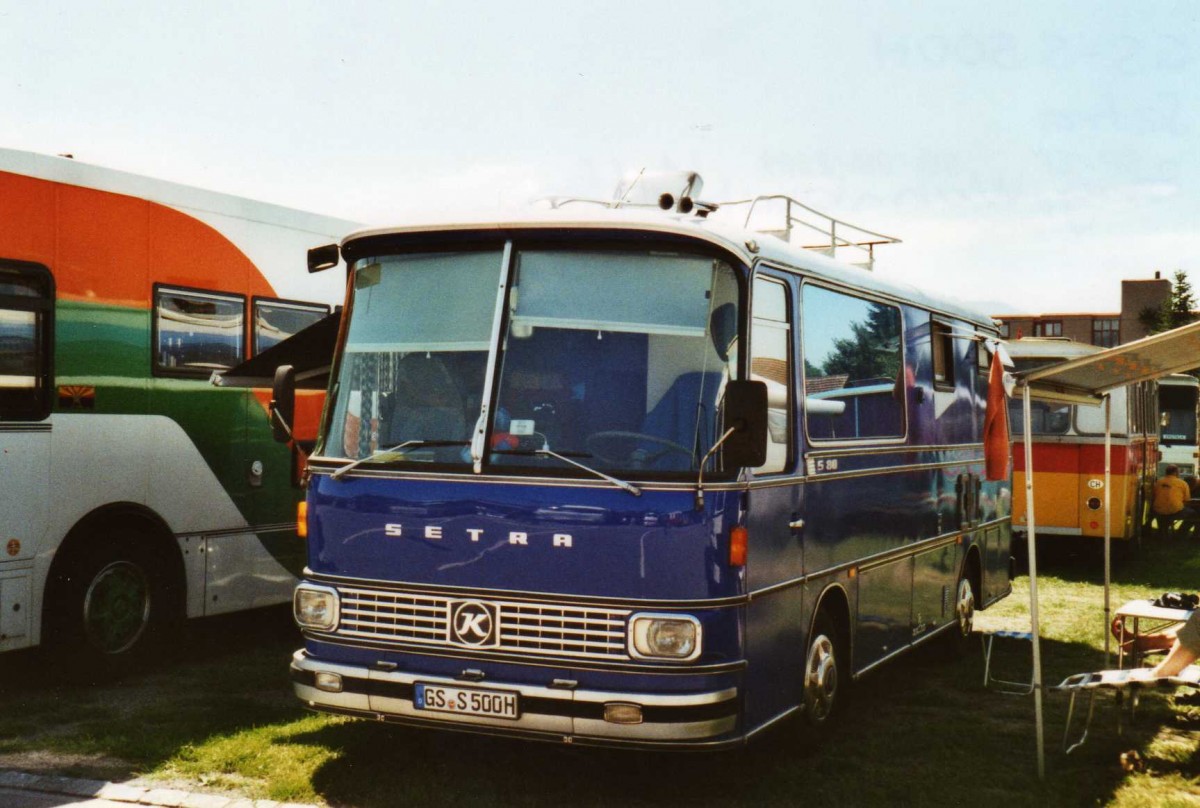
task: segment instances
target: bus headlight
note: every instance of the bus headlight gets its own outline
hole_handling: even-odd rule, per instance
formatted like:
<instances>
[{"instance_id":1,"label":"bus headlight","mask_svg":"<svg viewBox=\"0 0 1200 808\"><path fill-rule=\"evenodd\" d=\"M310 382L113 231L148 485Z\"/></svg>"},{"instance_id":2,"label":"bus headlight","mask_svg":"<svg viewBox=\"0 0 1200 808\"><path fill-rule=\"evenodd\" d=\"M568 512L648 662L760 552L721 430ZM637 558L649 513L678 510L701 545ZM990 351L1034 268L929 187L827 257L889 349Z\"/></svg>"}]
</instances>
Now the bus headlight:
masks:
<instances>
[{"instance_id":1,"label":"bus headlight","mask_svg":"<svg viewBox=\"0 0 1200 808\"><path fill-rule=\"evenodd\" d=\"M337 627L339 616L339 597L336 591L330 588L301 583L295 590L293 602L294 619L301 628L315 629L322 631L331 631Z\"/></svg>"},{"instance_id":2,"label":"bus headlight","mask_svg":"<svg viewBox=\"0 0 1200 808\"><path fill-rule=\"evenodd\" d=\"M633 615L630 619L629 638L629 649L632 657L650 659L666 659L676 661L689 661L698 657L701 649L701 626L698 620L691 615L642 613Z\"/></svg>"}]
</instances>

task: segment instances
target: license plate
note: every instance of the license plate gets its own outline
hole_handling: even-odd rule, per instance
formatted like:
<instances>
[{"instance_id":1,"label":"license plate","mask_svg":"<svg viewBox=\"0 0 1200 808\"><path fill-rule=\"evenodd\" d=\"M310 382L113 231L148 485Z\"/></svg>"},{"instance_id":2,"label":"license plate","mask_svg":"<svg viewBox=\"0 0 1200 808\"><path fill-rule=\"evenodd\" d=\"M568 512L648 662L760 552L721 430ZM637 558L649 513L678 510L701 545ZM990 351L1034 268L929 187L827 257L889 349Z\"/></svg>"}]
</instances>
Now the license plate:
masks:
<instances>
[{"instance_id":1,"label":"license plate","mask_svg":"<svg viewBox=\"0 0 1200 808\"><path fill-rule=\"evenodd\" d=\"M519 697L517 692L415 683L414 707L419 710L515 720L519 718Z\"/></svg>"}]
</instances>

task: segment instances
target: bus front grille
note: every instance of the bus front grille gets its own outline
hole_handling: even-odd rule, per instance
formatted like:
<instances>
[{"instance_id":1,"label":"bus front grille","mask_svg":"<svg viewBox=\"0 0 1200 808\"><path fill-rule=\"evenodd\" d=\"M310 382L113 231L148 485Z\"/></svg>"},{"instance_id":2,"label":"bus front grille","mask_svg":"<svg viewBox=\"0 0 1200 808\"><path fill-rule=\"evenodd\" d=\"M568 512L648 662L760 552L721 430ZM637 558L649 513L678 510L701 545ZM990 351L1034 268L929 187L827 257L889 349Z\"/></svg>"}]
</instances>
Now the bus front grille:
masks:
<instances>
[{"instance_id":1,"label":"bus front grille","mask_svg":"<svg viewBox=\"0 0 1200 808\"><path fill-rule=\"evenodd\" d=\"M493 608L497 624L491 640L483 646L452 641L450 615L453 607L464 599L434 595L342 586L338 588L340 596L340 622L335 634L342 637L395 643L448 647L471 647L483 650L529 654L552 657L622 660L630 659L626 645L626 624L631 610L598 607L585 607L505 600L468 599Z\"/></svg>"}]
</instances>

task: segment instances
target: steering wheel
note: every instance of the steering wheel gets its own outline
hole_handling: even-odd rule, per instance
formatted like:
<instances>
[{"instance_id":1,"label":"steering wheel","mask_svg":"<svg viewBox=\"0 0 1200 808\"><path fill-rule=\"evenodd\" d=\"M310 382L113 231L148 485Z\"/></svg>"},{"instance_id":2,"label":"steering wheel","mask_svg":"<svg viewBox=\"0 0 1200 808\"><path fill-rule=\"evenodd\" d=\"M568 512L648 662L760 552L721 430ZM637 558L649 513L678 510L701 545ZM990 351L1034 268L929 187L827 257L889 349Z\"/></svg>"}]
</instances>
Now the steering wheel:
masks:
<instances>
[{"instance_id":1,"label":"steering wheel","mask_svg":"<svg viewBox=\"0 0 1200 808\"><path fill-rule=\"evenodd\" d=\"M637 469L652 464L662 457L674 453L680 453L692 458L693 450L669 439L643 433L617 430L593 433L585 441L586 448L595 456L608 463L619 465L628 463ZM648 444L664 447L657 451L647 450L642 444ZM614 450L623 452L622 456L614 456Z\"/></svg>"}]
</instances>

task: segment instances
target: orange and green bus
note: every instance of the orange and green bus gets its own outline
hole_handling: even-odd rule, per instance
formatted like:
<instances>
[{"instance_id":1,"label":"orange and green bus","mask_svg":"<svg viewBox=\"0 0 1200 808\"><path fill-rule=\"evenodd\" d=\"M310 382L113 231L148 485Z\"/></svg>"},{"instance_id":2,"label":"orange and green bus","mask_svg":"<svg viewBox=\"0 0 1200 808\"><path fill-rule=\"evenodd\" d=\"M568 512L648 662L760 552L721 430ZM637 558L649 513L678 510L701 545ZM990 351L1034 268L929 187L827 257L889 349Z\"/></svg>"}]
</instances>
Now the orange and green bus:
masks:
<instances>
[{"instance_id":1,"label":"orange and green bus","mask_svg":"<svg viewBox=\"0 0 1200 808\"><path fill-rule=\"evenodd\" d=\"M269 390L214 387L212 374L232 367L330 314L343 291L340 279L303 273L306 249L345 232L353 223L49 156L0 149L0 481L0 652L42 645L71 652L65 658L84 675L121 667L139 656L171 621L287 601L305 555L294 531L298 455L294 448L273 443L267 417ZM300 396L296 438L313 437L324 394L316 390Z\"/></svg>"}]
</instances>

